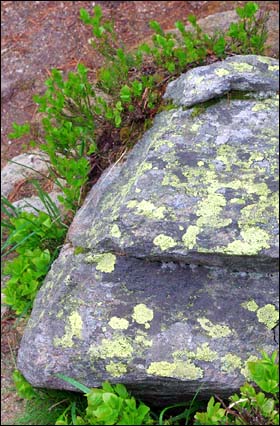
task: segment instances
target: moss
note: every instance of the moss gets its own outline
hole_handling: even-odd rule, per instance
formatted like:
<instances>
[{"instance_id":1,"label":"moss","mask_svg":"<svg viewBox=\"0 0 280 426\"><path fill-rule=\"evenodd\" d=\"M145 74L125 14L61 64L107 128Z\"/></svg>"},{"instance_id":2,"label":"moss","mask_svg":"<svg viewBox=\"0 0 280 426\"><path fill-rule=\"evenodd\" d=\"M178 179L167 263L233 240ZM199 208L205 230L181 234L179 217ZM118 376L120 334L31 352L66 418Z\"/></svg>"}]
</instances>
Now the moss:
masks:
<instances>
[{"instance_id":1,"label":"moss","mask_svg":"<svg viewBox=\"0 0 280 426\"><path fill-rule=\"evenodd\" d=\"M194 364L189 361L183 362L185 361L180 361L172 363L164 361L158 362L152 362L147 370L147 373L153 375L165 377L175 377L183 379L194 380L198 379L203 377L203 370L199 367L195 366Z\"/></svg>"},{"instance_id":2,"label":"moss","mask_svg":"<svg viewBox=\"0 0 280 426\"><path fill-rule=\"evenodd\" d=\"M112 226L111 233L110 231L111 236L115 238L119 238L121 237L121 233L119 228L117 224L115 224Z\"/></svg>"},{"instance_id":3,"label":"moss","mask_svg":"<svg viewBox=\"0 0 280 426\"><path fill-rule=\"evenodd\" d=\"M231 73L226 69L222 68L217 69L215 70L215 74L219 76L220 77L222 77Z\"/></svg>"},{"instance_id":4,"label":"moss","mask_svg":"<svg viewBox=\"0 0 280 426\"><path fill-rule=\"evenodd\" d=\"M248 310L252 312L254 312L258 309L258 305L257 304L254 300L250 300L250 301L242 303L241 306Z\"/></svg>"},{"instance_id":5,"label":"moss","mask_svg":"<svg viewBox=\"0 0 280 426\"><path fill-rule=\"evenodd\" d=\"M200 229L198 226L190 225L187 230L185 234L183 235L182 240L186 248L191 249L195 246L196 242L196 238L200 231Z\"/></svg>"},{"instance_id":6,"label":"moss","mask_svg":"<svg viewBox=\"0 0 280 426\"><path fill-rule=\"evenodd\" d=\"M273 329L277 324L279 320L279 311L276 310L275 306L271 304L268 304L258 309L257 313L258 321L265 324L265 326L269 329Z\"/></svg>"},{"instance_id":7,"label":"moss","mask_svg":"<svg viewBox=\"0 0 280 426\"><path fill-rule=\"evenodd\" d=\"M118 362L113 362L111 361L106 367L106 371L111 374L111 376L115 377L119 377L123 375L127 372L127 368L125 364Z\"/></svg>"},{"instance_id":8,"label":"moss","mask_svg":"<svg viewBox=\"0 0 280 426\"><path fill-rule=\"evenodd\" d=\"M153 241L154 245L159 246L162 251L166 250L173 247L177 245L177 244L173 238L169 236L163 234L159 234Z\"/></svg>"},{"instance_id":9,"label":"moss","mask_svg":"<svg viewBox=\"0 0 280 426\"><path fill-rule=\"evenodd\" d=\"M217 338L221 338L226 337L232 334L232 330L227 326L218 324L214 325L211 321L206 318L198 318L197 320L203 329L207 332L209 336L215 339Z\"/></svg>"},{"instance_id":10,"label":"moss","mask_svg":"<svg viewBox=\"0 0 280 426\"><path fill-rule=\"evenodd\" d=\"M148 308L145 304L139 304L135 306L133 312L132 317L136 323L146 326L144 327L146 328L150 328L150 324L148 323L153 319L154 313L153 315L153 310Z\"/></svg>"},{"instance_id":11,"label":"moss","mask_svg":"<svg viewBox=\"0 0 280 426\"><path fill-rule=\"evenodd\" d=\"M95 344L91 345L88 352L91 357L104 359L117 357L118 358L130 358L133 352L133 348L128 338L122 335L118 335L110 339L102 339L101 345L97 346Z\"/></svg>"},{"instance_id":12,"label":"moss","mask_svg":"<svg viewBox=\"0 0 280 426\"><path fill-rule=\"evenodd\" d=\"M85 248L78 246L76 247L75 247L74 251L74 255L76 255L81 254L85 252Z\"/></svg>"},{"instance_id":13,"label":"moss","mask_svg":"<svg viewBox=\"0 0 280 426\"><path fill-rule=\"evenodd\" d=\"M229 353L228 353L223 357L221 359L221 364L222 362L221 370L226 372L228 373L232 372L237 369L240 369L242 366L242 362L241 358L236 355Z\"/></svg>"},{"instance_id":14,"label":"moss","mask_svg":"<svg viewBox=\"0 0 280 426\"><path fill-rule=\"evenodd\" d=\"M103 253L105 254L89 255L84 260L88 263L97 263L96 269L102 272L109 273L114 271L115 264L116 260L116 256L114 254L110 253Z\"/></svg>"},{"instance_id":15,"label":"moss","mask_svg":"<svg viewBox=\"0 0 280 426\"><path fill-rule=\"evenodd\" d=\"M73 312L69 317L68 322L65 327L65 334L63 337L59 338L58 337L54 338L54 342L53 342L55 347L59 346L66 347L72 347L74 343L73 338L74 336L80 339L81 339L82 335L82 327L83 323L80 314L77 312Z\"/></svg>"},{"instance_id":16,"label":"moss","mask_svg":"<svg viewBox=\"0 0 280 426\"><path fill-rule=\"evenodd\" d=\"M115 316L111 318L109 322L109 326L114 329L123 330L128 328L129 326L129 322L124 318L120 318Z\"/></svg>"}]
</instances>

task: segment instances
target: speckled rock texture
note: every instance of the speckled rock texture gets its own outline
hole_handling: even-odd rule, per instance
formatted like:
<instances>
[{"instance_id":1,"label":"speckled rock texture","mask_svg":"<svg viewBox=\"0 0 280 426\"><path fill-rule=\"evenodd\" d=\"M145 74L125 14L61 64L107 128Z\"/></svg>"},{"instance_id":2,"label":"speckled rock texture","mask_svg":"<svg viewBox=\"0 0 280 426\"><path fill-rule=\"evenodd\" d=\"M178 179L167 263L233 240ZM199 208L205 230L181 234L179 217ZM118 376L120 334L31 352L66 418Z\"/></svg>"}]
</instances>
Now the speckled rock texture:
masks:
<instances>
[{"instance_id":1,"label":"speckled rock texture","mask_svg":"<svg viewBox=\"0 0 280 426\"><path fill-rule=\"evenodd\" d=\"M231 92L224 97L217 91L216 70L229 69L230 60L191 71L183 78L191 82L189 88L185 87L186 99L192 89L200 93L200 85L193 77L203 72L208 81L207 89L209 102L201 104L201 94L190 108L180 106L157 116L153 126L132 151L123 165L107 170L91 191L69 230L67 241L38 294L18 355L18 367L32 384L39 387L74 389L54 376L59 372L70 376L89 386L99 386L105 380L124 383L143 400L161 404L182 400L193 395L202 384L200 396L206 398L215 393L225 397L237 390L248 377L247 361L258 357L262 348L270 353L278 346L276 331L279 315L276 307L278 303L278 219L277 186L278 109L276 61L269 57L234 57L233 62L243 67L236 78L236 70L219 76L218 86L232 88L231 81L240 81L238 92ZM175 98L179 94L177 104L186 104L176 85L182 85L182 76L167 89L168 96ZM250 80L249 90L244 82Z\"/></svg>"}]
</instances>

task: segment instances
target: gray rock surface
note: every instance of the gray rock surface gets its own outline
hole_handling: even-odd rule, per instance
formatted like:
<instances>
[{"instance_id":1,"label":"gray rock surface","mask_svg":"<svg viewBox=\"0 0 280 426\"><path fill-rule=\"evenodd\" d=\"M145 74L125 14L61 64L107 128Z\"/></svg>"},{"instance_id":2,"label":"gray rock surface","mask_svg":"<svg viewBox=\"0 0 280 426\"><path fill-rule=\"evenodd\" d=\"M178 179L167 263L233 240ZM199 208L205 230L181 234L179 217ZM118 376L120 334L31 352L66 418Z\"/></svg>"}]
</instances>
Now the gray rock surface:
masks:
<instances>
[{"instance_id":1,"label":"gray rock surface","mask_svg":"<svg viewBox=\"0 0 280 426\"><path fill-rule=\"evenodd\" d=\"M132 151L123 166L111 168L92 189L70 228L65 246L50 271L36 299L31 317L22 340L18 358L18 367L32 384L39 387L73 389L70 385L56 378L55 373L64 373L89 386L99 386L105 380L124 383L138 396L150 402L176 402L193 395L201 384L200 396L207 398L214 393L224 397L236 391L248 376L247 361L256 358L262 349L270 353L277 347L275 332L279 315L276 307L278 302L277 197L278 98L275 92L274 72L275 60L241 57L240 62L251 67L253 61L266 65L261 72L256 65L256 80L270 79L266 86L247 95L246 91L236 98L219 97L213 102L187 109L179 108L159 114L152 127ZM216 90L212 76L217 64L208 67L208 86ZM170 95L181 82L179 78L168 90ZM244 82L247 70L239 75ZM219 69L229 66L227 60ZM222 79L227 84L228 78L225 74Z\"/></svg>"},{"instance_id":2,"label":"gray rock surface","mask_svg":"<svg viewBox=\"0 0 280 426\"><path fill-rule=\"evenodd\" d=\"M12 191L17 183L25 179L32 178L38 178L39 174L37 173L48 174L48 162L47 164L48 157L45 153L38 151L34 151L34 153L24 153L17 156L13 158L13 162L9 162L1 171L1 195L7 197Z\"/></svg>"},{"instance_id":3,"label":"gray rock surface","mask_svg":"<svg viewBox=\"0 0 280 426\"><path fill-rule=\"evenodd\" d=\"M279 89L279 61L262 56L249 55L229 57L224 61L215 63L210 66L204 66L195 68L179 77L176 81L170 83L165 93L164 98L173 100L175 104L190 107L200 102L204 102L222 95L234 90L239 91L258 92L271 90L275 92Z\"/></svg>"},{"instance_id":4,"label":"gray rock surface","mask_svg":"<svg viewBox=\"0 0 280 426\"><path fill-rule=\"evenodd\" d=\"M33 196L31 197L26 197L12 203L15 208L35 214L39 211L44 211L42 212L48 213L48 211L46 207L39 197L37 196ZM48 194L53 203L55 204L58 209L60 209L61 213L63 213L63 206L59 200L58 201L58 196L63 196L63 192L52 192Z\"/></svg>"}]
</instances>

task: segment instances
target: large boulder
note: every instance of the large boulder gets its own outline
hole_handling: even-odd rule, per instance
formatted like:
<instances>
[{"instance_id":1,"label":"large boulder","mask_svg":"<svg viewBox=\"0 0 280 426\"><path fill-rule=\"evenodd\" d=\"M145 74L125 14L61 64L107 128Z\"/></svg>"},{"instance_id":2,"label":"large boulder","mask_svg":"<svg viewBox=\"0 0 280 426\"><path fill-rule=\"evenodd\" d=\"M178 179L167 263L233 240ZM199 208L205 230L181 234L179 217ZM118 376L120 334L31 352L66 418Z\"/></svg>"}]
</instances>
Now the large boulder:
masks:
<instances>
[{"instance_id":1,"label":"large boulder","mask_svg":"<svg viewBox=\"0 0 280 426\"><path fill-rule=\"evenodd\" d=\"M277 303L278 299L278 243L277 162L278 132L277 61L271 58L251 56L241 56L228 59L221 63L193 69L168 86L167 96L174 100L174 109L157 116L153 126L132 151L123 166L116 166L107 171L93 188L71 226L66 243L48 275L35 301L33 311L19 350L18 367L33 386L74 389L54 375L59 372L70 376L89 386L99 386L105 380L124 383L142 399L162 403L181 400L192 395L201 386L200 396L207 398L214 393L227 396L238 389L248 375L247 361L258 356L262 348L270 353L277 347L276 329L278 321ZM188 104L190 97L192 107L180 107Z\"/></svg>"}]
</instances>

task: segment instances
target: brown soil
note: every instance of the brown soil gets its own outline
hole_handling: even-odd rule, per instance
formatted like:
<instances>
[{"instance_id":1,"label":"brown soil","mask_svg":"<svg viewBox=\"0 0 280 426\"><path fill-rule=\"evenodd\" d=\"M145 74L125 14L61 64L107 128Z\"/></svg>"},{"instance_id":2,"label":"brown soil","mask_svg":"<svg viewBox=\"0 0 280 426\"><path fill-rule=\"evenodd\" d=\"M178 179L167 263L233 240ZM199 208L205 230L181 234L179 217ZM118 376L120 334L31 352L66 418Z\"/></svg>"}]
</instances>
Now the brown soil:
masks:
<instances>
[{"instance_id":1,"label":"brown soil","mask_svg":"<svg viewBox=\"0 0 280 426\"><path fill-rule=\"evenodd\" d=\"M88 43L92 30L83 24L79 17L79 11L82 7L91 12L93 4L102 4L104 17L115 20L115 28L127 47L131 48L152 34L148 24L149 20L157 20L165 30L172 28L175 21L180 20L186 23L188 14L192 13L201 18L217 12L234 9L238 6L243 5L245 1L81 1L2 1L1 16L2 35L1 40L2 75L1 80L1 168L14 156L24 152L23 145L27 140L11 141L8 136L12 129L12 122L22 123L35 121L37 108L32 99L33 94L42 94L45 88L43 83L48 77L52 68L57 68L66 73L74 69L79 62L83 62L90 70L90 74L93 79L101 63L100 59ZM10 424L16 413L22 409L22 405L14 390L11 377L22 330L22 328L14 328L14 316L7 310L2 319L2 396L1 424ZM30 195L32 191L29 184L20 183L12 197L11 201ZM280 4L276 1L262 1L257 3L269 10L278 10Z\"/></svg>"}]
</instances>

